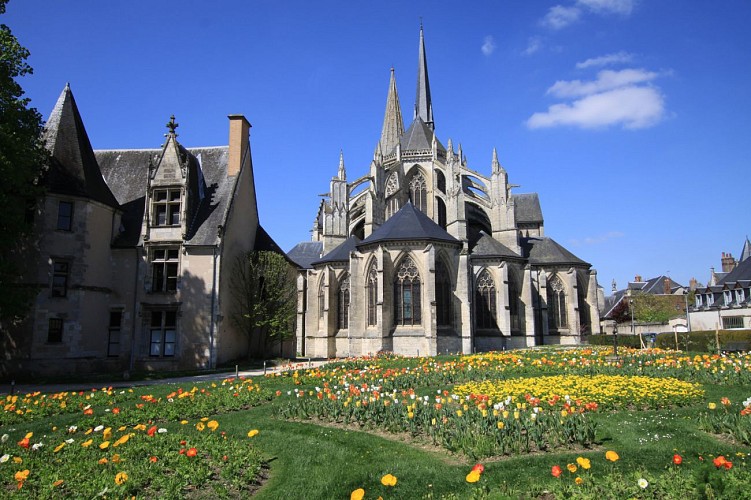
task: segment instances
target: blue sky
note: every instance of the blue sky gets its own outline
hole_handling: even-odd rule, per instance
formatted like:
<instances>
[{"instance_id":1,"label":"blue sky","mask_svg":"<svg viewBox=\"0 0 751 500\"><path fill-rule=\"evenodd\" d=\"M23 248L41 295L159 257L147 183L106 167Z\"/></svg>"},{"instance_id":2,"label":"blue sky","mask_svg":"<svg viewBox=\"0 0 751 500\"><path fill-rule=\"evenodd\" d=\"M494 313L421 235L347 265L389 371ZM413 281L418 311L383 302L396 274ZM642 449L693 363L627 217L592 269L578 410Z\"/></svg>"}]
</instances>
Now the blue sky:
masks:
<instances>
[{"instance_id":1,"label":"blue sky","mask_svg":"<svg viewBox=\"0 0 751 500\"><path fill-rule=\"evenodd\" d=\"M746 0L571 0L522 2L514 0L464 2L432 1L195 1L11 0L1 19L30 51L34 74L20 80L33 104L46 119L66 82L70 83L94 149L159 148L170 114L177 115L179 140L187 147L227 144L228 114L241 113L249 119L261 223L285 250L308 239L321 194L327 192L342 149L349 180L365 175L380 134L392 65L407 126L411 120L415 91L420 19L424 26L436 132L442 142L460 143L472 169L489 175L494 146L516 192L539 192L548 235L594 266L607 294L614 278L620 289L637 274L647 278L665 274L686 285L691 276L706 284L711 265L719 269L722 251L738 257L745 237L751 234L748 199L751 182L751 3Z\"/></svg>"}]
</instances>

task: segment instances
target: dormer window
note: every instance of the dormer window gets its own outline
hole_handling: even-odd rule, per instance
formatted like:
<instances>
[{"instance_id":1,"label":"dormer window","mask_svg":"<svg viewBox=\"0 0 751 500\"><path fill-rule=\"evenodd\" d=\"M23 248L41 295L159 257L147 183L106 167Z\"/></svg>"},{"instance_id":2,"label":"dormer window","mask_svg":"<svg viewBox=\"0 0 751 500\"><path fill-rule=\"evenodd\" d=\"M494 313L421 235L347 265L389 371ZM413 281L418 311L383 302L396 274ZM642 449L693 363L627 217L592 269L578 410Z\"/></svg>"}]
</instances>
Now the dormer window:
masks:
<instances>
[{"instance_id":1,"label":"dormer window","mask_svg":"<svg viewBox=\"0 0 751 500\"><path fill-rule=\"evenodd\" d=\"M695 306L698 308L702 307L702 295L697 293L695 296Z\"/></svg>"},{"instance_id":2,"label":"dormer window","mask_svg":"<svg viewBox=\"0 0 751 500\"><path fill-rule=\"evenodd\" d=\"M733 300L732 299L732 292L728 290L727 290L723 292L724 298L724 303L727 307L728 306L732 305Z\"/></svg>"},{"instance_id":3,"label":"dormer window","mask_svg":"<svg viewBox=\"0 0 751 500\"><path fill-rule=\"evenodd\" d=\"M745 300L745 296L744 291L741 287L741 289L737 289L735 292L736 296L736 301L739 305L743 303Z\"/></svg>"},{"instance_id":4,"label":"dormer window","mask_svg":"<svg viewBox=\"0 0 751 500\"><path fill-rule=\"evenodd\" d=\"M153 224L156 226L176 226L180 224L181 202L181 192L180 188L173 188L169 189L154 189L152 198Z\"/></svg>"}]
</instances>

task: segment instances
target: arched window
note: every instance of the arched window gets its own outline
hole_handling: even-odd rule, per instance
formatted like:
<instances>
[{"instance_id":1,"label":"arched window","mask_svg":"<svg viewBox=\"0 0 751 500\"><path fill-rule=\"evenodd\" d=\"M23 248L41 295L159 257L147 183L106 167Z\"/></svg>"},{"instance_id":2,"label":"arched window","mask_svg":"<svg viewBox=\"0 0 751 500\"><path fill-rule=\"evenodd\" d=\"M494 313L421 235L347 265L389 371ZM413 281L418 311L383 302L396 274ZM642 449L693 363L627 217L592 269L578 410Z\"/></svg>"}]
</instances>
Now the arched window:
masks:
<instances>
[{"instance_id":1,"label":"arched window","mask_svg":"<svg viewBox=\"0 0 751 500\"><path fill-rule=\"evenodd\" d=\"M508 289L508 295L510 319L510 326L512 333L521 333L522 329L520 310L520 296L518 287L515 281L509 272Z\"/></svg>"},{"instance_id":2,"label":"arched window","mask_svg":"<svg viewBox=\"0 0 751 500\"><path fill-rule=\"evenodd\" d=\"M587 302L587 290L583 283L579 281L578 286L578 306L580 329L580 334L591 334L591 319L589 305Z\"/></svg>"},{"instance_id":3,"label":"arched window","mask_svg":"<svg viewBox=\"0 0 751 500\"><path fill-rule=\"evenodd\" d=\"M441 193L446 194L446 180L444 175L441 171L437 170L435 170L436 180L436 184L437 188Z\"/></svg>"},{"instance_id":4,"label":"arched window","mask_svg":"<svg viewBox=\"0 0 751 500\"><path fill-rule=\"evenodd\" d=\"M350 278L347 274L341 281L338 292L338 306L337 329L344 329L348 328L348 315L350 303Z\"/></svg>"},{"instance_id":5,"label":"arched window","mask_svg":"<svg viewBox=\"0 0 751 500\"><path fill-rule=\"evenodd\" d=\"M410 257L406 257L398 268L394 280L394 305L395 309L394 320L395 325L400 326L404 326L419 325L421 321L421 307L420 280L419 273L415 264Z\"/></svg>"},{"instance_id":6,"label":"arched window","mask_svg":"<svg viewBox=\"0 0 751 500\"><path fill-rule=\"evenodd\" d=\"M451 282L448 270L443 260L439 259L436 264L435 281L436 306L437 322L437 326L452 326L453 312L451 298Z\"/></svg>"},{"instance_id":7,"label":"arched window","mask_svg":"<svg viewBox=\"0 0 751 500\"><path fill-rule=\"evenodd\" d=\"M566 300L565 289L561 279L556 275L548 282L547 291L549 328L553 330L557 330L561 328L567 328Z\"/></svg>"},{"instance_id":8,"label":"arched window","mask_svg":"<svg viewBox=\"0 0 751 500\"><path fill-rule=\"evenodd\" d=\"M426 201L427 194L425 178L421 173L418 173L411 178L409 186L410 192L410 200L414 206L424 213L427 213L427 199Z\"/></svg>"},{"instance_id":9,"label":"arched window","mask_svg":"<svg viewBox=\"0 0 751 500\"><path fill-rule=\"evenodd\" d=\"M375 264L374 262L370 267L367 276L367 322L368 326L373 326L377 324L377 299L378 275Z\"/></svg>"},{"instance_id":10,"label":"arched window","mask_svg":"<svg viewBox=\"0 0 751 500\"><path fill-rule=\"evenodd\" d=\"M324 278L322 277L319 284L318 293L318 315L320 321L324 318L325 296L324 283Z\"/></svg>"},{"instance_id":11,"label":"arched window","mask_svg":"<svg viewBox=\"0 0 751 500\"><path fill-rule=\"evenodd\" d=\"M486 329L497 328L496 288L492 277L486 268L478 277L475 296L476 323L477 327Z\"/></svg>"},{"instance_id":12,"label":"arched window","mask_svg":"<svg viewBox=\"0 0 751 500\"><path fill-rule=\"evenodd\" d=\"M436 198L436 205L437 213L438 225L445 230L447 227L446 206L444 202L441 198Z\"/></svg>"},{"instance_id":13,"label":"arched window","mask_svg":"<svg viewBox=\"0 0 751 500\"><path fill-rule=\"evenodd\" d=\"M386 219L390 218L395 213L399 210L399 202L397 194L398 188L398 176L396 173L392 173L389 177L386 183L385 194L386 200Z\"/></svg>"}]
</instances>

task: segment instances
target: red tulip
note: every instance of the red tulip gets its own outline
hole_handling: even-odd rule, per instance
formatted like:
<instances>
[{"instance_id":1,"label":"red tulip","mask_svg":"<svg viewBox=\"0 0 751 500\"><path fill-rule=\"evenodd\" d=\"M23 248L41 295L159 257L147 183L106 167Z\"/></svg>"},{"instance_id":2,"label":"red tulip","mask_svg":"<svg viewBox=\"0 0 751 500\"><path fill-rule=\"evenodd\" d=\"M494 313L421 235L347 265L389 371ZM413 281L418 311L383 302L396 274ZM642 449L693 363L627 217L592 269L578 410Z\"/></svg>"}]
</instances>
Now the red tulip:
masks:
<instances>
[{"instance_id":1,"label":"red tulip","mask_svg":"<svg viewBox=\"0 0 751 500\"><path fill-rule=\"evenodd\" d=\"M554 465L551 470L551 474L555 477L557 478L558 477L562 474L562 470L560 466L556 465Z\"/></svg>"},{"instance_id":2,"label":"red tulip","mask_svg":"<svg viewBox=\"0 0 751 500\"><path fill-rule=\"evenodd\" d=\"M675 465L679 465L681 464L683 459L682 459L681 455L675 453L672 460Z\"/></svg>"}]
</instances>

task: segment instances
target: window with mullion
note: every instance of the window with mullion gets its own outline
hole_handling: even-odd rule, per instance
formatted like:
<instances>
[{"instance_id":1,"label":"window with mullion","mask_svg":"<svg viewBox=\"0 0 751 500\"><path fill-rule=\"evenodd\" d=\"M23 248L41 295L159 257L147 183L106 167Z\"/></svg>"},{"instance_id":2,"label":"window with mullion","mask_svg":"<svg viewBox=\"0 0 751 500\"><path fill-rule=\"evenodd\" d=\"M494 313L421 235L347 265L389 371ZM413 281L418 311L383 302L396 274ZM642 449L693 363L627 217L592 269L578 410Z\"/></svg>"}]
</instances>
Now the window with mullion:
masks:
<instances>
[{"instance_id":1,"label":"window with mullion","mask_svg":"<svg viewBox=\"0 0 751 500\"><path fill-rule=\"evenodd\" d=\"M67 294L68 282L70 270L70 262L62 260L53 260L53 272L51 288L51 293L52 297L65 297Z\"/></svg>"},{"instance_id":2,"label":"window with mullion","mask_svg":"<svg viewBox=\"0 0 751 500\"><path fill-rule=\"evenodd\" d=\"M73 202L65 201L60 201L58 206L57 229L63 231L72 231L73 207L74 206Z\"/></svg>"},{"instance_id":3,"label":"window with mullion","mask_svg":"<svg viewBox=\"0 0 751 500\"><path fill-rule=\"evenodd\" d=\"M408 326L419 325L421 322L421 291L420 289L421 283L418 271L414 263L409 256L402 263L397 271L394 283L394 302L395 310L394 321L396 326Z\"/></svg>"},{"instance_id":4,"label":"window with mullion","mask_svg":"<svg viewBox=\"0 0 751 500\"><path fill-rule=\"evenodd\" d=\"M482 272L478 278L475 294L475 300L476 322L477 327L483 329L490 329L497 328L497 324L496 317L497 313L496 294L496 289L494 281L487 269Z\"/></svg>"},{"instance_id":5,"label":"window with mullion","mask_svg":"<svg viewBox=\"0 0 751 500\"><path fill-rule=\"evenodd\" d=\"M149 355L153 357L172 357L175 355L176 341L176 322L177 312L174 310L165 310L161 311L151 311L150 338L150 348Z\"/></svg>"},{"instance_id":6,"label":"window with mullion","mask_svg":"<svg viewBox=\"0 0 751 500\"><path fill-rule=\"evenodd\" d=\"M373 326L377 324L377 272L374 264L370 269L368 273L367 296L367 322L368 326Z\"/></svg>"},{"instance_id":7,"label":"window with mullion","mask_svg":"<svg viewBox=\"0 0 751 500\"><path fill-rule=\"evenodd\" d=\"M152 258L151 262L152 268L152 292L161 292L174 293L177 289L177 282L179 271L179 249L176 247L166 247L164 248L156 248L152 250Z\"/></svg>"},{"instance_id":8,"label":"window with mullion","mask_svg":"<svg viewBox=\"0 0 751 500\"><path fill-rule=\"evenodd\" d=\"M168 189L154 189L152 196L152 211L153 217L152 224L156 226L176 226L180 224L181 204L181 192L180 188L172 188Z\"/></svg>"},{"instance_id":9,"label":"window with mullion","mask_svg":"<svg viewBox=\"0 0 751 500\"><path fill-rule=\"evenodd\" d=\"M337 329L344 329L348 328L348 315L350 304L350 282L349 275L343 279L338 291L338 316Z\"/></svg>"}]
</instances>

